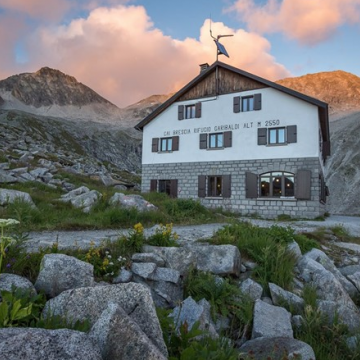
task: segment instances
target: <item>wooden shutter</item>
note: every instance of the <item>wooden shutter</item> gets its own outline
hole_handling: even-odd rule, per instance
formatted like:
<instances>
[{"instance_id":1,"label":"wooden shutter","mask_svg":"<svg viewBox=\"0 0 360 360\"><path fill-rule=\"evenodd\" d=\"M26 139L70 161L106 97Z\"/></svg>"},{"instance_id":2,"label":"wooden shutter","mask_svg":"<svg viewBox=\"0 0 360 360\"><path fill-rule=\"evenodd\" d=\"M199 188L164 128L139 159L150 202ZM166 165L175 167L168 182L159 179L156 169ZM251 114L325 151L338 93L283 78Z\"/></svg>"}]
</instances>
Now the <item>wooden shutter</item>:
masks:
<instances>
[{"instance_id":1,"label":"wooden shutter","mask_svg":"<svg viewBox=\"0 0 360 360\"><path fill-rule=\"evenodd\" d=\"M200 118L201 116L202 108L202 104L203 103L199 102L195 104L195 116L196 118Z\"/></svg>"},{"instance_id":2,"label":"wooden shutter","mask_svg":"<svg viewBox=\"0 0 360 360\"><path fill-rule=\"evenodd\" d=\"M225 132L224 133L224 145L225 149L227 147L232 147L232 131L227 131Z\"/></svg>"},{"instance_id":3,"label":"wooden shutter","mask_svg":"<svg viewBox=\"0 0 360 360\"><path fill-rule=\"evenodd\" d=\"M262 103L261 102L261 95L260 93L258 94L254 94L254 110L261 110Z\"/></svg>"},{"instance_id":4,"label":"wooden shutter","mask_svg":"<svg viewBox=\"0 0 360 360\"><path fill-rule=\"evenodd\" d=\"M309 170L298 170L296 178L296 198L298 199L307 200L311 199L311 171Z\"/></svg>"},{"instance_id":5,"label":"wooden shutter","mask_svg":"<svg viewBox=\"0 0 360 360\"><path fill-rule=\"evenodd\" d=\"M258 145L267 145L267 128L258 128Z\"/></svg>"},{"instance_id":6,"label":"wooden shutter","mask_svg":"<svg viewBox=\"0 0 360 360\"><path fill-rule=\"evenodd\" d=\"M199 198L203 198L206 197L206 176L204 175L199 175L198 178L198 196Z\"/></svg>"},{"instance_id":7,"label":"wooden shutter","mask_svg":"<svg viewBox=\"0 0 360 360\"><path fill-rule=\"evenodd\" d=\"M297 127L296 125L292 125L287 127L287 143L296 143L297 141Z\"/></svg>"},{"instance_id":8,"label":"wooden shutter","mask_svg":"<svg viewBox=\"0 0 360 360\"><path fill-rule=\"evenodd\" d=\"M178 120L183 120L184 118L184 105L179 105L178 108Z\"/></svg>"},{"instance_id":9,"label":"wooden shutter","mask_svg":"<svg viewBox=\"0 0 360 360\"><path fill-rule=\"evenodd\" d=\"M199 140L200 138L199 147L201 149L207 149L207 136L209 135L205 134L200 134Z\"/></svg>"},{"instance_id":10,"label":"wooden shutter","mask_svg":"<svg viewBox=\"0 0 360 360\"><path fill-rule=\"evenodd\" d=\"M239 113L240 111L240 96L237 96L233 98L233 112L235 113Z\"/></svg>"},{"instance_id":11,"label":"wooden shutter","mask_svg":"<svg viewBox=\"0 0 360 360\"><path fill-rule=\"evenodd\" d=\"M170 180L170 197L173 198L177 198L178 194L178 180L176 179L174 180Z\"/></svg>"},{"instance_id":12,"label":"wooden shutter","mask_svg":"<svg viewBox=\"0 0 360 360\"><path fill-rule=\"evenodd\" d=\"M222 187L223 185L222 193L223 191L223 197L226 198L230 198L231 196L231 175L225 175L221 178L223 178L223 182Z\"/></svg>"},{"instance_id":13,"label":"wooden shutter","mask_svg":"<svg viewBox=\"0 0 360 360\"><path fill-rule=\"evenodd\" d=\"M256 174L248 172L246 172L245 175L245 182L246 198L256 198L258 197L258 193L257 176Z\"/></svg>"},{"instance_id":14,"label":"wooden shutter","mask_svg":"<svg viewBox=\"0 0 360 360\"><path fill-rule=\"evenodd\" d=\"M328 156L330 155L330 141L325 141L323 142L322 151L323 157L324 159Z\"/></svg>"},{"instance_id":15,"label":"wooden shutter","mask_svg":"<svg viewBox=\"0 0 360 360\"><path fill-rule=\"evenodd\" d=\"M159 140L159 138L153 138L152 141L152 152L158 152Z\"/></svg>"},{"instance_id":16,"label":"wooden shutter","mask_svg":"<svg viewBox=\"0 0 360 360\"><path fill-rule=\"evenodd\" d=\"M176 136L172 137L172 151L178 151L179 149L179 136Z\"/></svg>"},{"instance_id":17,"label":"wooden shutter","mask_svg":"<svg viewBox=\"0 0 360 360\"><path fill-rule=\"evenodd\" d=\"M156 192L157 190L157 180L155 179L151 179L150 182L150 192Z\"/></svg>"}]
</instances>

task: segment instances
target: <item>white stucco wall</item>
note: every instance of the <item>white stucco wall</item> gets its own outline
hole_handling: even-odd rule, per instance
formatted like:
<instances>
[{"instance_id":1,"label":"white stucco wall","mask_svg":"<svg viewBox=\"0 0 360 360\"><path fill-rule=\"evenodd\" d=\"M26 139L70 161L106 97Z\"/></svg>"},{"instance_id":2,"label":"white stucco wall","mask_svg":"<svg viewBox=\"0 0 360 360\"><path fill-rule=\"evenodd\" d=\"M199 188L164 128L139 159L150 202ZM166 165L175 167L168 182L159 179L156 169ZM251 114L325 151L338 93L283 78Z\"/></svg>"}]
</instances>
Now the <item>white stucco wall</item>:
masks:
<instances>
[{"instance_id":1,"label":"white stucco wall","mask_svg":"<svg viewBox=\"0 0 360 360\"><path fill-rule=\"evenodd\" d=\"M143 164L152 164L184 162L267 159L313 157L319 157L319 131L318 108L306 102L271 88L219 96L218 98L204 99L202 103L202 117L178 121L178 105L185 105L194 103L197 101L176 102L143 128ZM257 127L271 127L266 122L271 120L279 120L279 127L297 125L297 143L273 146L257 146ZM227 130L215 128L225 125L232 126L232 147L219 150L199 150L199 135L205 127L207 133L221 132ZM243 96L255 94L262 93L262 109L257 111L233 113L233 97L239 95ZM179 151L167 153L155 153L151 151L152 138L170 137L179 135ZM181 130L186 130L187 134L181 134Z\"/></svg>"}]
</instances>

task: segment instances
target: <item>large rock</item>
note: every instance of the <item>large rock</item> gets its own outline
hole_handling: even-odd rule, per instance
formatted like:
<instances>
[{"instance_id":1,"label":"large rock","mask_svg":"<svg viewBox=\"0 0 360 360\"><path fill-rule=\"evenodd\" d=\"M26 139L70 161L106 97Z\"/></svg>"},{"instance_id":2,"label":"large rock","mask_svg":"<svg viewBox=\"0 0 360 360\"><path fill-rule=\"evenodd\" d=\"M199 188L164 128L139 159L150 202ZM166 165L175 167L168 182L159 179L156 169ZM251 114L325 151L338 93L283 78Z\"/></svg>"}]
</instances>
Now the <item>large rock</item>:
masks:
<instances>
[{"instance_id":1,"label":"large rock","mask_svg":"<svg viewBox=\"0 0 360 360\"><path fill-rule=\"evenodd\" d=\"M205 246L194 246L189 249L195 253L197 261L196 268L201 271L205 271L210 272L214 274L221 275L233 275L237 276L240 274L241 260L240 253L237 247L232 245L209 245Z\"/></svg>"},{"instance_id":2,"label":"large rock","mask_svg":"<svg viewBox=\"0 0 360 360\"><path fill-rule=\"evenodd\" d=\"M16 177L11 174L10 174L6 171L4 171L0 170L0 183L14 183L18 181L17 177Z\"/></svg>"},{"instance_id":3,"label":"large rock","mask_svg":"<svg viewBox=\"0 0 360 360\"><path fill-rule=\"evenodd\" d=\"M16 201L22 201L29 204L31 207L35 208L35 205L30 195L27 193L21 191L4 189L0 189L0 206L7 206L7 205L15 202Z\"/></svg>"},{"instance_id":4,"label":"large rock","mask_svg":"<svg viewBox=\"0 0 360 360\"><path fill-rule=\"evenodd\" d=\"M11 291L14 289L24 289L22 290L27 291L32 295L36 295L36 290L32 283L26 278L14 274L2 273L0 275L0 291L6 290L7 291ZM0 302L1 300L1 294L0 296Z\"/></svg>"},{"instance_id":5,"label":"large rock","mask_svg":"<svg viewBox=\"0 0 360 360\"><path fill-rule=\"evenodd\" d=\"M266 359L277 360L283 360L285 355L287 359L316 360L313 349L307 344L298 340L285 337L263 337L261 338L257 338L246 342L239 350L244 355L249 355L249 358L256 360L262 360Z\"/></svg>"},{"instance_id":6,"label":"large rock","mask_svg":"<svg viewBox=\"0 0 360 360\"><path fill-rule=\"evenodd\" d=\"M147 286L151 291L156 306L164 308L173 308L177 303L183 299L183 289L180 280L180 272L170 268L158 267L153 263L133 263L131 268L133 275L133 281Z\"/></svg>"},{"instance_id":7,"label":"large rock","mask_svg":"<svg viewBox=\"0 0 360 360\"><path fill-rule=\"evenodd\" d=\"M360 312L339 280L333 273L327 270L321 265L321 264L304 255L298 265L300 271L299 275L308 283L316 289L317 296L319 300L318 305L320 310L328 316L329 320L333 319L336 313L340 322L346 324L350 330L356 330L360 325Z\"/></svg>"},{"instance_id":8,"label":"large rock","mask_svg":"<svg viewBox=\"0 0 360 360\"><path fill-rule=\"evenodd\" d=\"M197 302L190 297L184 300L180 306L175 307L171 314L169 316L173 318L177 331L179 331L179 328L186 322L189 330L191 330L195 323L199 321L199 329L207 332L210 336L215 338L218 337L215 327L215 325L211 319L210 306L209 302L207 300L203 299Z\"/></svg>"},{"instance_id":9,"label":"large rock","mask_svg":"<svg viewBox=\"0 0 360 360\"><path fill-rule=\"evenodd\" d=\"M143 248L144 251L148 253L153 253L157 255L164 260L166 267L179 271L182 276L186 275L191 267L195 267L197 262L196 255L191 250L191 248L175 247L160 247L145 245Z\"/></svg>"},{"instance_id":10,"label":"large rock","mask_svg":"<svg viewBox=\"0 0 360 360\"><path fill-rule=\"evenodd\" d=\"M66 194L61 196L61 201L69 202L76 208L80 208L83 212L88 213L91 209L101 198L102 194L95 190L89 190L87 187L83 186L73 190Z\"/></svg>"},{"instance_id":11,"label":"large rock","mask_svg":"<svg viewBox=\"0 0 360 360\"><path fill-rule=\"evenodd\" d=\"M122 193L115 193L108 202L112 205L119 205L125 208L135 208L140 211L144 211L155 210L157 209L157 207L145 200L142 196L138 195L126 195Z\"/></svg>"},{"instance_id":12,"label":"large rock","mask_svg":"<svg viewBox=\"0 0 360 360\"><path fill-rule=\"evenodd\" d=\"M62 360L66 359L79 360L102 360L99 347L84 333L77 331L67 329L51 330L31 328L5 328L0 330L0 356L1 360L18 360L22 359L31 360Z\"/></svg>"},{"instance_id":13,"label":"large rock","mask_svg":"<svg viewBox=\"0 0 360 360\"><path fill-rule=\"evenodd\" d=\"M274 304L275 305L284 306L284 302L289 308L293 309L296 314L301 314L303 310L304 306L304 300L298 296L290 292L283 289L277 285L272 283L269 283L269 287L271 295L272 300Z\"/></svg>"},{"instance_id":14,"label":"large rock","mask_svg":"<svg viewBox=\"0 0 360 360\"><path fill-rule=\"evenodd\" d=\"M249 278L245 280L240 284L240 289L242 293L248 296L253 300L261 299L262 293L263 295L263 290L262 286L250 278Z\"/></svg>"},{"instance_id":15,"label":"large rock","mask_svg":"<svg viewBox=\"0 0 360 360\"><path fill-rule=\"evenodd\" d=\"M327 270L331 272L340 282L344 288L349 294L352 299L356 299L360 294L358 290L354 284L346 278L334 264L334 263L325 253L318 249L313 249L304 255L305 257L314 260L323 266Z\"/></svg>"},{"instance_id":16,"label":"large rock","mask_svg":"<svg viewBox=\"0 0 360 360\"><path fill-rule=\"evenodd\" d=\"M256 300L254 308L253 326L252 335L252 339L260 337L280 337L293 338L293 332L291 324L291 314L285 309L281 307L275 306L268 304L261 300Z\"/></svg>"},{"instance_id":17,"label":"large rock","mask_svg":"<svg viewBox=\"0 0 360 360\"><path fill-rule=\"evenodd\" d=\"M130 318L126 313L119 305L113 303L109 303L107 308L103 312L92 328L89 334L100 347L103 359L142 360L166 360L167 358L154 344L141 329L139 325Z\"/></svg>"},{"instance_id":18,"label":"large rock","mask_svg":"<svg viewBox=\"0 0 360 360\"><path fill-rule=\"evenodd\" d=\"M166 357L167 351L163 338L161 329L150 290L143 285L130 282L130 283L95 287L85 287L66 291L47 302L43 312L45 317L51 314L64 316L70 321L75 322L79 320L83 321L87 319L92 326L97 321L104 310L108 307L108 303L115 303L122 307L126 314L130 316L132 320L138 324L142 330Z\"/></svg>"},{"instance_id":19,"label":"large rock","mask_svg":"<svg viewBox=\"0 0 360 360\"><path fill-rule=\"evenodd\" d=\"M54 297L67 290L76 288L94 286L93 265L64 254L45 254L41 262L39 275L35 283L35 289L44 291L47 296Z\"/></svg>"}]
</instances>

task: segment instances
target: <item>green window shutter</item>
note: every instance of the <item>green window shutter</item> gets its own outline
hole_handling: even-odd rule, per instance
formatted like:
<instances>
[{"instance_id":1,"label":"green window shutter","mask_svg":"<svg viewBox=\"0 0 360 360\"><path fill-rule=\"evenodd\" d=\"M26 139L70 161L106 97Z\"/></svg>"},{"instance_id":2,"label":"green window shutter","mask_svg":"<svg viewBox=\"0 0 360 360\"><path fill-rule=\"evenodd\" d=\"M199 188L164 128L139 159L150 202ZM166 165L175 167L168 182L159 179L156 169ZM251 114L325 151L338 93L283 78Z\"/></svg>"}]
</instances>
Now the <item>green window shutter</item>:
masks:
<instances>
[{"instance_id":1,"label":"green window shutter","mask_svg":"<svg viewBox=\"0 0 360 360\"><path fill-rule=\"evenodd\" d=\"M151 181L150 179L150 192L156 192L157 190L157 181L156 179L152 179Z\"/></svg>"},{"instance_id":2,"label":"green window shutter","mask_svg":"<svg viewBox=\"0 0 360 360\"><path fill-rule=\"evenodd\" d=\"M201 149L207 149L207 136L209 135L205 134L200 134L199 140L200 138L199 147Z\"/></svg>"},{"instance_id":3,"label":"green window shutter","mask_svg":"<svg viewBox=\"0 0 360 360\"><path fill-rule=\"evenodd\" d=\"M225 149L227 147L232 147L232 131L227 131L225 132L224 133L224 145Z\"/></svg>"},{"instance_id":4,"label":"green window shutter","mask_svg":"<svg viewBox=\"0 0 360 360\"><path fill-rule=\"evenodd\" d=\"M258 145L267 145L267 128L258 128Z\"/></svg>"},{"instance_id":5,"label":"green window shutter","mask_svg":"<svg viewBox=\"0 0 360 360\"><path fill-rule=\"evenodd\" d=\"M204 175L199 175L198 178L198 196L199 198L203 198L206 197L206 176Z\"/></svg>"},{"instance_id":6,"label":"green window shutter","mask_svg":"<svg viewBox=\"0 0 360 360\"><path fill-rule=\"evenodd\" d=\"M297 199L306 200L310 200L311 198L311 171L309 170L298 170L296 177L296 197Z\"/></svg>"},{"instance_id":7,"label":"green window shutter","mask_svg":"<svg viewBox=\"0 0 360 360\"><path fill-rule=\"evenodd\" d=\"M296 125L292 125L287 127L287 143L296 143L297 141L297 127Z\"/></svg>"},{"instance_id":8,"label":"green window shutter","mask_svg":"<svg viewBox=\"0 0 360 360\"><path fill-rule=\"evenodd\" d=\"M226 198L230 198L231 196L231 175L225 175L222 177L223 181L223 185L222 183L223 189L222 188L223 197Z\"/></svg>"},{"instance_id":9,"label":"green window shutter","mask_svg":"<svg viewBox=\"0 0 360 360\"><path fill-rule=\"evenodd\" d=\"M178 194L178 180L176 179L174 180L170 180L170 197L173 198L177 198Z\"/></svg>"},{"instance_id":10,"label":"green window shutter","mask_svg":"<svg viewBox=\"0 0 360 360\"><path fill-rule=\"evenodd\" d=\"M184 118L184 105L179 105L178 108L178 120L183 120Z\"/></svg>"},{"instance_id":11,"label":"green window shutter","mask_svg":"<svg viewBox=\"0 0 360 360\"><path fill-rule=\"evenodd\" d=\"M233 98L233 112L235 113L239 113L240 111L240 96L237 96Z\"/></svg>"},{"instance_id":12,"label":"green window shutter","mask_svg":"<svg viewBox=\"0 0 360 360\"><path fill-rule=\"evenodd\" d=\"M254 94L254 110L261 110L262 104L261 98L261 94L260 93L258 94Z\"/></svg>"},{"instance_id":13,"label":"green window shutter","mask_svg":"<svg viewBox=\"0 0 360 360\"><path fill-rule=\"evenodd\" d=\"M152 152L158 152L159 140L159 138L153 138L152 141Z\"/></svg>"},{"instance_id":14,"label":"green window shutter","mask_svg":"<svg viewBox=\"0 0 360 360\"><path fill-rule=\"evenodd\" d=\"M197 118L201 118L202 110L202 104L203 103L199 102L195 104L195 117Z\"/></svg>"},{"instance_id":15,"label":"green window shutter","mask_svg":"<svg viewBox=\"0 0 360 360\"><path fill-rule=\"evenodd\" d=\"M258 178L256 174L248 172L246 172L245 175L245 182L246 198L257 198L258 196L258 187L257 180Z\"/></svg>"},{"instance_id":16,"label":"green window shutter","mask_svg":"<svg viewBox=\"0 0 360 360\"><path fill-rule=\"evenodd\" d=\"M176 136L172 137L172 151L178 151L179 149L179 136Z\"/></svg>"}]
</instances>

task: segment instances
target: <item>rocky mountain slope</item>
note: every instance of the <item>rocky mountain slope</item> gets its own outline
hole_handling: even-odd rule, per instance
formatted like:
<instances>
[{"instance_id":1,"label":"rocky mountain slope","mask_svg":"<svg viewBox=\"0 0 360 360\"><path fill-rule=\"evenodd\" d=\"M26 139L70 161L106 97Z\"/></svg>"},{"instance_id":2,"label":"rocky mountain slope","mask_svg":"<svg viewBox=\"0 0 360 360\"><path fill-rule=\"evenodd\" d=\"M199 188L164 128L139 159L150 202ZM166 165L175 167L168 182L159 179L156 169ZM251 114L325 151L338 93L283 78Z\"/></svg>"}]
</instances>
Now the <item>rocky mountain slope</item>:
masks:
<instances>
[{"instance_id":1,"label":"rocky mountain slope","mask_svg":"<svg viewBox=\"0 0 360 360\"><path fill-rule=\"evenodd\" d=\"M300 92L319 99L329 104L329 111L332 119L338 118L344 115L344 113L350 113L357 110L360 111L360 78L353 74L343 71L337 70L339 71L323 72L312 74L308 74L300 77L288 78L278 81L277 83Z\"/></svg>"}]
</instances>

